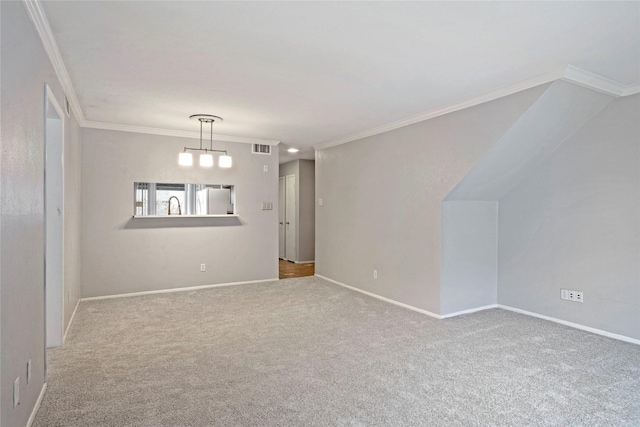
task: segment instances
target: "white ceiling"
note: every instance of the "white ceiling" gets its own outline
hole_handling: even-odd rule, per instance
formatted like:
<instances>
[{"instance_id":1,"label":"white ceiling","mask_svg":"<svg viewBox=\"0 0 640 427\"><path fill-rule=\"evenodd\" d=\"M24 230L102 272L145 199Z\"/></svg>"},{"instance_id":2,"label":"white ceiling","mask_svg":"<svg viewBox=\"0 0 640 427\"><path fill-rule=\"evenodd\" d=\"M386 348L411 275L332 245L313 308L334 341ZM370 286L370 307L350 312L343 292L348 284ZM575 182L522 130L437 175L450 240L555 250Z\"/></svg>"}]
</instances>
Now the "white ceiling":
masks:
<instances>
[{"instance_id":1,"label":"white ceiling","mask_svg":"<svg viewBox=\"0 0 640 427\"><path fill-rule=\"evenodd\" d=\"M42 4L87 121L187 131L196 131L188 116L197 113L217 114L226 120L214 128L217 134L282 141L286 146L310 147L367 130L572 65L627 85L640 85L640 2L247 2L49 1ZM312 148L302 151L313 159Z\"/></svg>"}]
</instances>

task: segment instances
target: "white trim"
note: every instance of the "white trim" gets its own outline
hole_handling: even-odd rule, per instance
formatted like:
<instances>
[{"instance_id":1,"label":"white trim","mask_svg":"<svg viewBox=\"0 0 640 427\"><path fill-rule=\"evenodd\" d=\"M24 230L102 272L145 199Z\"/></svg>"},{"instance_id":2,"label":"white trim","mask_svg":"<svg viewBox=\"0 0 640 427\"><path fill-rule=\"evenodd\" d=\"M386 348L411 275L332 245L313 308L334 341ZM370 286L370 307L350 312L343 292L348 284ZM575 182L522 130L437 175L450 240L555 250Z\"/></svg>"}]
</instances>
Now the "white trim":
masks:
<instances>
[{"instance_id":1,"label":"white trim","mask_svg":"<svg viewBox=\"0 0 640 427\"><path fill-rule=\"evenodd\" d=\"M640 345L640 340L594 328L571 322L532 312L501 304L497 304L497 307L503 309L514 312L535 317L578 329L611 338L630 343Z\"/></svg>"},{"instance_id":2,"label":"white trim","mask_svg":"<svg viewBox=\"0 0 640 427\"><path fill-rule=\"evenodd\" d=\"M640 340L625 336L578 324L547 316L508 306L500 304L489 305L461 311L444 315L440 315L421 309L369 292L345 284L315 273L315 277L323 279L329 282L346 288L369 296L380 300L430 316L440 320L446 319L465 314L468 314L489 309L498 308L558 323L571 327L600 335L630 343L640 345Z\"/></svg>"},{"instance_id":3,"label":"white trim","mask_svg":"<svg viewBox=\"0 0 640 427\"><path fill-rule=\"evenodd\" d=\"M41 391L34 407L27 422L26 427L31 427L34 421L43 399L47 388L47 383L45 382L42 387Z\"/></svg>"},{"instance_id":4,"label":"white trim","mask_svg":"<svg viewBox=\"0 0 640 427\"><path fill-rule=\"evenodd\" d=\"M64 132L64 118L66 115L63 109L57 100L54 93L49 84L45 82L44 84L45 86L45 121L46 119L46 105L47 101L50 101L59 116L62 123L63 130Z\"/></svg>"},{"instance_id":5,"label":"white trim","mask_svg":"<svg viewBox=\"0 0 640 427\"><path fill-rule=\"evenodd\" d=\"M625 88L623 84L605 77L570 65L568 65L565 70L563 75L562 80L566 81L594 90L616 97L622 96Z\"/></svg>"},{"instance_id":6,"label":"white trim","mask_svg":"<svg viewBox=\"0 0 640 427\"><path fill-rule=\"evenodd\" d=\"M49 108L49 103L59 117L61 127L60 144L60 169L62 187L61 190L61 239L60 243L61 261L61 284L60 327L60 347L64 341L64 303L66 292L66 287L64 282L65 272L65 196L65 165L64 161L65 155L65 115L64 111L54 94L49 84L45 82L44 104L43 111L44 142L45 152L44 170L45 182L44 192L45 206L45 215L47 210L46 204L47 194L46 178L47 174L47 163L49 139L48 128L47 124ZM46 217L45 219L45 244L44 248L45 262L45 275L46 273L46 260L48 244L46 237ZM48 340L45 332L45 349L48 348ZM50 291L49 287L45 287L45 298ZM46 297L45 299L45 307L47 306ZM44 321L49 321L47 316ZM47 326L45 322L45 331ZM45 317L47 312L45 311Z\"/></svg>"},{"instance_id":7,"label":"white trim","mask_svg":"<svg viewBox=\"0 0 640 427\"><path fill-rule=\"evenodd\" d=\"M497 304L488 305L465 310L443 315L439 315L428 311L375 294L334 280L316 273L315 276L322 279L343 287L392 304L400 306L407 309L421 313L440 320L477 312L491 309L498 308Z\"/></svg>"},{"instance_id":8,"label":"white trim","mask_svg":"<svg viewBox=\"0 0 640 427\"><path fill-rule=\"evenodd\" d=\"M436 117L468 108L500 98L547 83L551 82L563 77L565 70L559 70L548 73L497 89L478 96L472 97L444 107L438 107L416 115L367 130L356 134L322 143L314 146L315 150L320 150L393 130Z\"/></svg>"},{"instance_id":9,"label":"white trim","mask_svg":"<svg viewBox=\"0 0 640 427\"><path fill-rule=\"evenodd\" d=\"M41 4L40 0L22 0L27 12L41 40L44 49L53 67L76 119L81 127L139 133L199 139L200 133L129 125L88 121L85 117L73 86L56 41ZM235 136L219 135L214 135L214 139L221 141L248 143L253 144L255 143L274 146L278 145L280 141Z\"/></svg>"},{"instance_id":10,"label":"white trim","mask_svg":"<svg viewBox=\"0 0 640 427\"><path fill-rule=\"evenodd\" d=\"M85 121L81 126L87 128L137 133L186 138L199 139L201 134L198 132L174 130L139 126L92 121ZM216 141L222 141L255 144L260 144L274 146L278 145L280 141L226 135L214 134L212 138Z\"/></svg>"},{"instance_id":11,"label":"white trim","mask_svg":"<svg viewBox=\"0 0 640 427\"><path fill-rule=\"evenodd\" d=\"M23 0L23 3L32 22L41 39L43 47L47 54L50 60L67 98L71 106L77 121L83 127L85 119L70 78L47 19L42 8L39 0Z\"/></svg>"},{"instance_id":12,"label":"white trim","mask_svg":"<svg viewBox=\"0 0 640 427\"><path fill-rule=\"evenodd\" d=\"M510 95L544 84L552 82L560 79L569 82L617 97L630 95L640 92L640 85L626 86L618 82L600 75L569 65L563 69L554 71L494 90L478 96L472 97L444 107L439 107L416 115L367 130L345 137L325 142L314 146L315 150L320 150L383 133L446 114L458 111Z\"/></svg>"},{"instance_id":13,"label":"white trim","mask_svg":"<svg viewBox=\"0 0 640 427\"><path fill-rule=\"evenodd\" d=\"M490 309L498 308L498 304L490 304L492 305L488 305L469 309L456 312L448 314L440 315L440 319L446 319L462 315L473 313Z\"/></svg>"},{"instance_id":14,"label":"white trim","mask_svg":"<svg viewBox=\"0 0 640 427\"><path fill-rule=\"evenodd\" d=\"M628 96L640 92L640 85L625 86L618 82L600 75L569 65L563 69L554 71L494 90L481 95L469 98L448 106L435 108L419 114L345 137L325 142L314 146L314 150L320 150L386 132L439 116L464 109L487 102L547 83L560 79L571 82L602 92L615 96ZM199 134L192 132L90 121L86 120L46 16L43 11L39 0L23 0L26 10L40 37L44 48L52 64L78 122L81 127L159 135L195 138L199 138ZM278 145L281 141L256 139L243 137L216 135L217 141L222 141Z\"/></svg>"},{"instance_id":15,"label":"white trim","mask_svg":"<svg viewBox=\"0 0 640 427\"><path fill-rule=\"evenodd\" d=\"M236 214L212 214L208 215L133 215L132 218L137 219L160 219L169 218L173 219L178 218L201 218L199 219L206 218L237 218L240 216Z\"/></svg>"},{"instance_id":16,"label":"white trim","mask_svg":"<svg viewBox=\"0 0 640 427\"><path fill-rule=\"evenodd\" d=\"M294 261L295 264L300 264L315 263L315 260L310 260L312 261Z\"/></svg>"},{"instance_id":17,"label":"white trim","mask_svg":"<svg viewBox=\"0 0 640 427\"><path fill-rule=\"evenodd\" d=\"M149 295L166 293L183 292L204 289L222 287L241 285L260 283L268 282L279 281L278 277L275 278L251 281L236 282L217 284L205 285L188 287L146 291L112 295L92 297L81 298L80 301L91 301L108 299L121 298Z\"/></svg>"},{"instance_id":18,"label":"white trim","mask_svg":"<svg viewBox=\"0 0 640 427\"><path fill-rule=\"evenodd\" d=\"M622 97L623 96L628 96L640 93L640 85L629 85L631 86L627 86L623 91Z\"/></svg>"},{"instance_id":19,"label":"white trim","mask_svg":"<svg viewBox=\"0 0 640 427\"><path fill-rule=\"evenodd\" d=\"M318 274L314 276L320 278L329 282L346 288L366 295L407 309L418 312L437 319L441 319L441 316L437 314L403 303L357 288L353 287Z\"/></svg>"},{"instance_id":20,"label":"white trim","mask_svg":"<svg viewBox=\"0 0 640 427\"><path fill-rule=\"evenodd\" d=\"M62 341L62 344L63 346L65 341L70 328L75 316L77 310L80 303L80 299L78 299L73 312L66 329L64 333Z\"/></svg>"}]
</instances>

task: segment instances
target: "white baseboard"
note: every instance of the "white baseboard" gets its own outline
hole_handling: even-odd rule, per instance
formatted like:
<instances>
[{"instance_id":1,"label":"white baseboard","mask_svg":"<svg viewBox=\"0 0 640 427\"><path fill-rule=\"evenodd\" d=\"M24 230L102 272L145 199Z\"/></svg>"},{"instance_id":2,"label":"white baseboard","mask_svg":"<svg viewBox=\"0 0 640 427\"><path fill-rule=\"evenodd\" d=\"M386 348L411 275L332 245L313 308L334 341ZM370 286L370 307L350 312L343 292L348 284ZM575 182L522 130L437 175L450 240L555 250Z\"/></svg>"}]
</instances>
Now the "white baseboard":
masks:
<instances>
[{"instance_id":1,"label":"white baseboard","mask_svg":"<svg viewBox=\"0 0 640 427\"><path fill-rule=\"evenodd\" d=\"M585 331L630 343L640 345L640 340L625 336L590 327L524 310L500 304L494 304L461 311L444 315L440 315L415 307L357 288L345 284L326 277L319 274L315 274L316 277L323 279L327 281L346 288L369 296L383 301L409 309L432 317L438 319L447 319L461 315L468 314L489 309L498 308L554 322Z\"/></svg>"},{"instance_id":2,"label":"white baseboard","mask_svg":"<svg viewBox=\"0 0 640 427\"><path fill-rule=\"evenodd\" d=\"M33 409L29 418L27 422L26 427L31 427L34 421L46 391L47 385L46 381L42 387L40 394Z\"/></svg>"},{"instance_id":3,"label":"white baseboard","mask_svg":"<svg viewBox=\"0 0 640 427\"><path fill-rule=\"evenodd\" d=\"M332 283L346 288L366 295L401 307L424 314L437 319L441 319L441 316L437 314L403 303L357 288L353 287L318 274L315 274L315 276L324 280L328 281Z\"/></svg>"},{"instance_id":4,"label":"white baseboard","mask_svg":"<svg viewBox=\"0 0 640 427\"><path fill-rule=\"evenodd\" d=\"M81 298L80 301L91 301L107 299L130 297L148 295L165 293L182 292L204 289L231 286L277 281L280 279L276 277L276 278L251 281L236 282L217 284L205 285L188 287L146 291L112 295L92 297Z\"/></svg>"},{"instance_id":5,"label":"white baseboard","mask_svg":"<svg viewBox=\"0 0 640 427\"><path fill-rule=\"evenodd\" d=\"M615 339L634 344L640 345L640 340L625 336L586 326L540 314L504 305L498 303L497 307L503 309L538 318L561 324L578 329L604 336Z\"/></svg>"},{"instance_id":6,"label":"white baseboard","mask_svg":"<svg viewBox=\"0 0 640 427\"><path fill-rule=\"evenodd\" d=\"M524 310L500 304L489 305L461 311L444 315L437 314L385 297L342 283L316 273L315 276L329 282L374 298L438 319L446 319L462 315L495 308L499 308L539 318L600 335L630 343L640 345L640 340L594 328ZM195 290L249 284L261 283L275 281L279 281L279 278L269 279L198 286L139 292L95 297L81 298L77 304L64 336L63 341L72 322L80 301L88 301L128 297L166 293L191 291Z\"/></svg>"},{"instance_id":7,"label":"white baseboard","mask_svg":"<svg viewBox=\"0 0 640 427\"><path fill-rule=\"evenodd\" d=\"M315 260L310 260L312 261L294 261L294 263L298 264L315 263Z\"/></svg>"},{"instance_id":8,"label":"white baseboard","mask_svg":"<svg viewBox=\"0 0 640 427\"><path fill-rule=\"evenodd\" d=\"M65 341L71 325L73 321L77 310L80 303L80 299L78 299L73 312L66 329L64 333L62 341L62 344L63 346Z\"/></svg>"},{"instance_id":9,"label":"white baseboard","mask_svg":"<svg viewBox=\"0 0 640 427\"><path fill-rule=\"evenodd\" d=\"M474 308L460 311L448 314L442 315L440 315L440 319L445 319L454 317L466 314L474 313L477 312L490 309L498 308L498 304L491 304L493 305L488 305Z\"/></svg>"}]
</instances>

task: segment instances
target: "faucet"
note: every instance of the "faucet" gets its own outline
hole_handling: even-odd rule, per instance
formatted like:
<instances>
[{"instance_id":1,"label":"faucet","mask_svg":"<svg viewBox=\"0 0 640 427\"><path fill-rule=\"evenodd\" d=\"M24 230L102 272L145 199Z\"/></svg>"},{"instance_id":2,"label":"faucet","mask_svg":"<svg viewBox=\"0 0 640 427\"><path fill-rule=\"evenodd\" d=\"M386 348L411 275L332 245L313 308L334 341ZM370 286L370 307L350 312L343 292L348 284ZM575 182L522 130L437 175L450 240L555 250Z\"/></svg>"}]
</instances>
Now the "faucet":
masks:
<instances>
[{"instance_id":1,"label":"faucet","mask_svg":"<svg viewBox=\"0 0 640 427\"><path fill-rule=\"evenodd\" d=\"M168 215L171 215L171 200L175 198L178 204L178 215L182 215L181 210L180 202L178 198L175 196L171 196L168 201Z\"/></svg>"}]
</instances>

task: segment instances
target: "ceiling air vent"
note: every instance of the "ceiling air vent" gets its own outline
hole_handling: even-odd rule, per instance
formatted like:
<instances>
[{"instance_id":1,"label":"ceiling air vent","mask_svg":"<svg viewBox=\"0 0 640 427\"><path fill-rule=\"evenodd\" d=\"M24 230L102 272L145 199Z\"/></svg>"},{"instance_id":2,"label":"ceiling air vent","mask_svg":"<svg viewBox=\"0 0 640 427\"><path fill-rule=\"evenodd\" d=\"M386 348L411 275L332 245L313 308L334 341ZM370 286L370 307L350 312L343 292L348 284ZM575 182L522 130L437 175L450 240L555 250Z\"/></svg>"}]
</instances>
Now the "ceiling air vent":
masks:
<instances>
[{"instance_id":1,"label":"ceiling air vent","mask_svg":"<svg viewBox=\"0 0 640 427\"><path fill-rule=\"evenodd\" d=\"M252 144L252 153L257 154L263 154L270 155L271 153L271 147L270 145L262 144Z\"/></svg>"}]
</instances>

